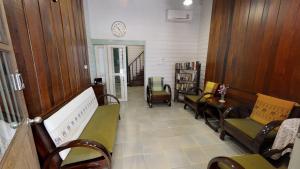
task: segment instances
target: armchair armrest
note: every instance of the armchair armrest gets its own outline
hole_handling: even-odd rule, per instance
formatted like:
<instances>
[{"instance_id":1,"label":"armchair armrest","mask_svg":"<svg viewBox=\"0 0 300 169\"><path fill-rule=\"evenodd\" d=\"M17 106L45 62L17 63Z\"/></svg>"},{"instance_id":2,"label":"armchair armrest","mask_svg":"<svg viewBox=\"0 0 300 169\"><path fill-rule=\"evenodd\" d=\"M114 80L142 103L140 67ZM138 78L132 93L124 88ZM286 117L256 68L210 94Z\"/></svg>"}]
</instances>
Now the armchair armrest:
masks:
<instances>
[{"instance_id":1,"label":"armchair armrest","mask_svg":"<svg viewBox=\"0 0 300 169\"><path fill-rule=\"evenodd\" d=\"M292 149L294 146L295 145L291 143L289 144L285 147L281 149L270 149L262 154L263 156L268 158L276 154L280 153L280 154L287 149L290 149L288 148Z\"/></svg>"},{"instance_id":2,"label":"armchair armrest","mask_svg":"<svg viewBox=\"0 0 300 169\"><path fill-rule=\"evenodd\" d=\"M226 109L223 113L219 111L220 123L221 128L225 127L224 126L224 122L225 118L227 118L230 113L234 110L234 107L230 107Z\"/></svg>"},{"instance_id":3,"label":"armchair armrest","mask_svg":"<svg viewBox=\"0 0 300 169\"><path fill-rule=\"evenodd\" d=\"M147 85L147 95L153 94L152 93L152 92L151 88Z\"/></svg>"},{"instance_id":4,"label":"armchair armrest","mask_svg":"<svg viewBox=\"0 0 300 169\"><path fill-rule=\"evenodd\" d=\"M203 93L203 90L201 88L197 87L192 87L188 89L187 92L187 93L191 93L193 91L201 91L199 92Z\"/></svg>"},{"instance_id":5,"label":"armchair armrest","mask_svg":"<svg viewBox=\"0 0 300 169\"><path fill-rule=\"evenodd\" d=\"M113 96L115 95L107 94L102 95L97 97L98 100L105 97L110 97L114 98L117 102L119 105L120 103L120 102L117 97Z\"/></svg>"},{"instance_id":6,"label":"armchair armrest","mask_svg":"<svg viewBox=\"0 0 300 169\"><path fill-rule=\"evenodd\" d=\"M163 88L164 88L165 91L167 87L169 92L171 95L172 91L171 93L171 89L170 85L166 84L165 84Z\"/></svg>"},{"instance_id":7,"label":"armchair armrest","mask_svg":"<svg viewBox=\"0 0 300 169\"><path fill-rule=\"evenodd\" d=\"M249 117L249 113L248 111L247 113L248 109L246 111L245 106L239 105L238 106L232 107L227 108L222 114L220 114L221 121L222 120L226 119L230 114L231 114L234 116L230 118L244 118ZM234 114L232 114L233 112ZM246 114L248 115L245 115Z\"/></svg>"},{"instance_id":8,"label":"armchair armrest","mask_svg":"<svg viewBox=\"0 0 300 169\"><path fill-rule=\"evenodd\" d=\"M277 120L278 121L273 121L265 125L256 136L254 140L258 145L262 145L261 144L269 133L274 129L280 126L283 121Z\"/></svg>"},{"instance_id":9,"label":"armchair armrest","mask_svg":"<svg viewBox=\"0 0 300 169\"><path fill-rule=\"evenodd\" d=\"M66 143L58 147L52 152L49 154L43 166L43 169L48 169L50 165L52 158L60 152L66 149L77 147L83 147L96 150L97 151L101 153L107 162L108 169L111 169L111 155L109 151L101 144L97 142L88 140L75 140Z\"/></svg>"},{"instance_id":10,"label":"armchair armrest","mask_svg":"<svg viewBox=\"0 0 300 169\"><path fill-rule=\"evenodd\" d=\"M242 113L240 109L241 109L241 106L237 106L235 107L231 107L227 108L224 112L219 112L220 118L220 123L221 127L224 126L224 121L230 114L233 115L229 118L239 118L241 119L246 118L242 116L241 118L241 115Z\"/></svg>"},{"instance_id":11,"label":"armchair armrest","mask_svg":"<svg viewBox=\"0 0 300 169\"><path fill-rule=\"evenodd\" d=\"M214 93L203 93L201 96L196 102L198 102L204 97L208 95L214 95ZM212 98L213 96L209 97L207 98Z\"/></svg>"},{"instance_id":12,"label":"armchair armrest","mask_svg":"<svg viewBox=\"0 0 300 169\"><path fill-rule=\"evenodd\" d=\"M212 161L211 159L208 165L208 168L206 169L219 169L218 163L222 163L228 166L228 168L235 169L246 169L239 164L239 163L232 159L227 157L215 157L217 158L213 158Z\"/></svg>"}]
</instances>

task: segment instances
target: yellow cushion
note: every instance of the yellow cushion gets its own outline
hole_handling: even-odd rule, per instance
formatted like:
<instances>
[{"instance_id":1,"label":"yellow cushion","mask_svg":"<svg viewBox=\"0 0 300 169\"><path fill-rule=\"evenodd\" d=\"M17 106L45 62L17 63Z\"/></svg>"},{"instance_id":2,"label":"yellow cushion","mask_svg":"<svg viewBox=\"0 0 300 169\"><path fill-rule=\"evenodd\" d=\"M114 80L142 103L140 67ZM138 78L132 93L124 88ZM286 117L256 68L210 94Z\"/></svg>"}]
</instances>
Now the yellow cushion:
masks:
<instances>
[{"instance_id":1,"label":"yellow cushion","mask_svg":"<svg viewBox=\"0 0 300 169\"><path fill-rule=\"evenodd\" d=\"M94 114L81 134L79 138L80 139L86 139L96 141L100 143L105 146L108 150L108 151L112 152L115 141L118 123L119 113L120 108L119 104L112 104L110 105L106 105L98 107ZM82 161L93 159L101 156L102 155L98 152L94 150L85 148L72 148L72 149L65 159L62 164L62 166L64 165Z\"/></svg>"},{"instance_id":2,"label":"yellow cushion","mask_svg":"<svg viewBox=\"0 0 300 169\"><path fill-rule=\"evenodd\" d=\"M258 97L252 112L250 118L264 125L267 124L272 121L277 120L284 120L288 118L289 114L294 106L295 102L288 101L268 96L261 94L257 94Z\"/></svg>"},{"instance_id":3,"label":"yellow cushion","mask_svg":"<svg viewBox=\"0 0 300 169\"><path fill-rule=\"evenodd\" d=\"M207 80L205 87L205 88L203 92L206 93L216 93L216 91L218 87L219 84L217 83L212 82L208 81ZM203 96L206 98L211 97L211 95L205 95L207 96Z\"/></svg>"},{"instance_id":4,"label":"yellow cushion","mask_svg":"<svg viewBox=\"0 0 300 169\"><path fill-rule=\"evenodd\" d=\"M256 154L252 154L250 155L246 155L231 157L230 158L238 163L246 169L277 169L273 166L266 160L260 155ZM220 169L230 169L232 168L225 164L221 162L217 165L219 165Z\"/></svg>"}]
</instances>

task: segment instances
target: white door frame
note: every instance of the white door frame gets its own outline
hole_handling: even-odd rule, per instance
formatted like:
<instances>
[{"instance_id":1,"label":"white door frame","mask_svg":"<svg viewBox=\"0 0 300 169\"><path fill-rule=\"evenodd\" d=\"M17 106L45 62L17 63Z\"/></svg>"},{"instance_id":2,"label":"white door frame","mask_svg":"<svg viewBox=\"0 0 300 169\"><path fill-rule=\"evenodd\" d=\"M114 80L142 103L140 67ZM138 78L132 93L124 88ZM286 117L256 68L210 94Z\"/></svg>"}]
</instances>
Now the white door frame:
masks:
<instances>
[{"instance_id":1,"label":"white door frame","mask_svg":"<svg viewBox=\"0 0 300 169\"><path fill-rule=\"evenodd\" d=\"M116 95L115 88L114 78L112 77L119 76L120 76L121 82L121 98L118 99L121 101L127 101L128 97L127 90L127 74L126 55L126 46L124 45L108 45L107 48L107 55L108 67L107 71L108 77L108 81L110 81L109 85L110 91L112 94ZM117 48L122 49L121 55L119 55L120 57L120 73L114 73L113 54L113 48Z\"/></svg>"}]
</instances>

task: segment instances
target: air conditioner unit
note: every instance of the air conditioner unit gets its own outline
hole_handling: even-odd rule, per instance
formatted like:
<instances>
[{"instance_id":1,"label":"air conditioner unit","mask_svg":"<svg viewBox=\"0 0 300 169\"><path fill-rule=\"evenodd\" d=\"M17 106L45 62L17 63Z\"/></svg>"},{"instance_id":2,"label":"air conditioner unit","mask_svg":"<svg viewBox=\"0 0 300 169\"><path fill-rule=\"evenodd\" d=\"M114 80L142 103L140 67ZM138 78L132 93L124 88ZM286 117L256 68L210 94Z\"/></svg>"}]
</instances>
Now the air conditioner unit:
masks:
<instances>
[{"instance_id":1,"label":"air conditioner unit","mask_svg":"<svg viewBox=\"0 0 300 169\"><path fill-rule=\"evenodd\" d=\"M167 21L174 22L188 22L192 21L192 11L188 10L167 10Z\"/></svg>"}]
</instances>

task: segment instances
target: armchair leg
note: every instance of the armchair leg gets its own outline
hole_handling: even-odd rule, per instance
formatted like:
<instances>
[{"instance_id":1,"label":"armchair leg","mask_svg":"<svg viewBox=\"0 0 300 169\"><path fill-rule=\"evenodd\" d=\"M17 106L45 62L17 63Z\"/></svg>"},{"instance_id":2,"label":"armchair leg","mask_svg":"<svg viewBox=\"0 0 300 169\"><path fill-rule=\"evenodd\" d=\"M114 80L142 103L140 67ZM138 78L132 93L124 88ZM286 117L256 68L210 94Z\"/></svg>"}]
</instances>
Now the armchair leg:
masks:
<instances>
[{"instance_id":1,"label":"armchair leg","mask_svg":"<svg viewBox=\"0 0 300 169\"><path fill-rule=\"evenodd\" d=\"M224 130L222 130L220 134L220 139L224 141L225 139L226 131Z\"/></svg>"},{"instance_id":2,"label":"armchair leg","mask_svg":"<svg viewBox=\"0 0 300 169\"><path fill-rule=\"evenodd\" d=\"M199 115L198 111L196 111L195 114L195 119L198 119Z\"/></svg>"},{"instance_id":3,"label":"armchair leg","mask_svg":"<svg viewBox=\"0 0 300 169\"><path fill-rule=\"evenodd\" d=\"M150 102L148 104L150 109L151 107L152 109L152 103Z\"/></svg>"},{"instance_id":4,"label":"armchair leg","mask_svg":"<svg viewBox=\"0 0 300 169\"><path fill-rule=\"evenodd\" d=\"M187 109L187 104L184 104L184 109Z\"/></svg>"}]
</instances>

